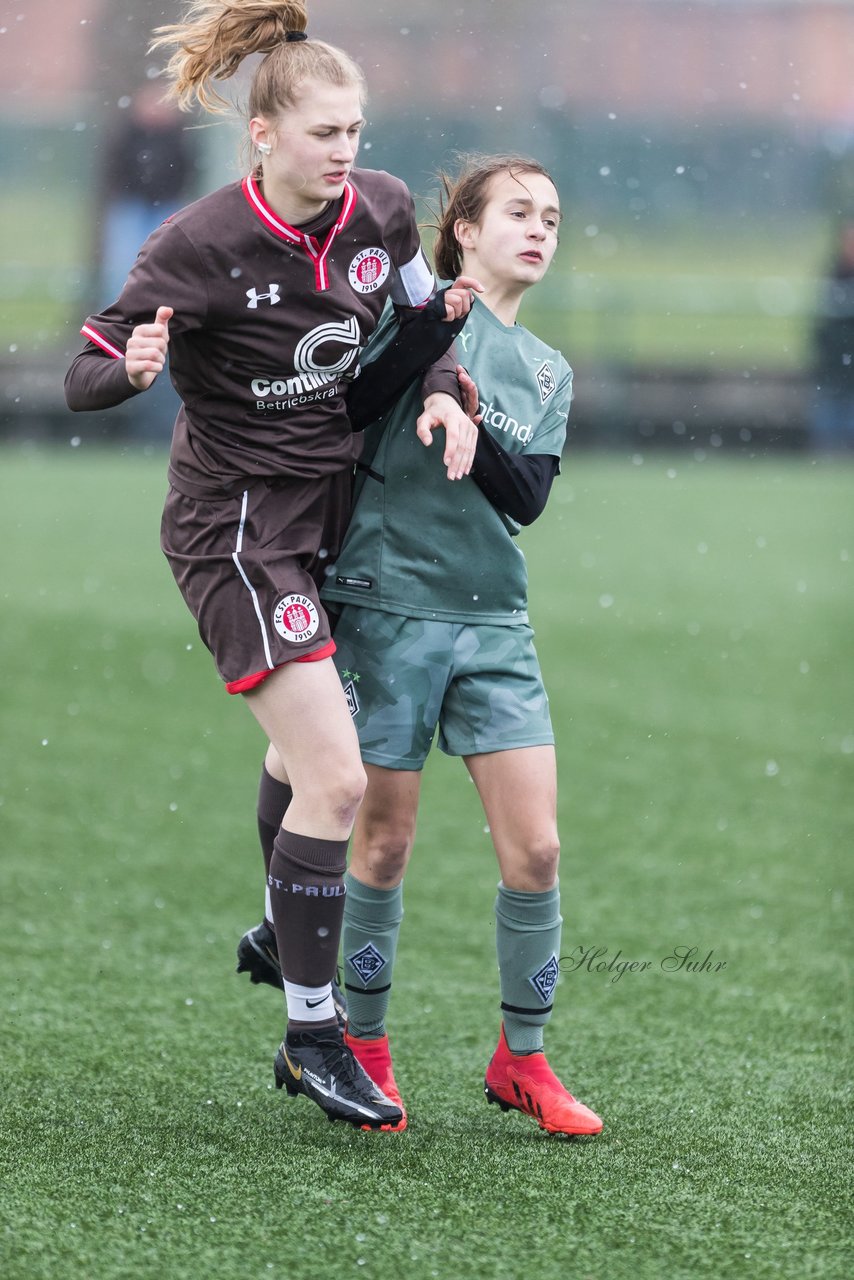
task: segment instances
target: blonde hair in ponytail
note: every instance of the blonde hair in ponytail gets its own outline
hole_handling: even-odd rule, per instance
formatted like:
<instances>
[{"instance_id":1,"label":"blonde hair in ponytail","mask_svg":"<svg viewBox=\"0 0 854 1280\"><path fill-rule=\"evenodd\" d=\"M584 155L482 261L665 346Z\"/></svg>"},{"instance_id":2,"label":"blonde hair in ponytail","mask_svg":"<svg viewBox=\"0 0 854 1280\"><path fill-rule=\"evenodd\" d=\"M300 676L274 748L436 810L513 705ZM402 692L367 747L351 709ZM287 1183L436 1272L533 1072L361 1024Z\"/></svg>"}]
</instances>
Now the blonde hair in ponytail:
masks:
<instances>
[{"instance_id":1,"label":"blonde hair in ponytail","mask_svg":"<svg viewBox=\"0 0 854 1280\"><path fill-rule=\"evenodd\" d=\"M266 55L253 75L247 114L274 119L283 108L293 104L300 84L311 77L338 86L357 85L364 96L364 77L359 67L346 53L322 41L306 40L287 41L288 32L306 32L307 13L304 1L282 2L255 0L193 0L181 22L156 28L150 49L173 48L165 70L172 83L170 91L183 111L192 109L194 99L209 113L222 113L231 107L212 85L213 81L231 78L245 58L253 54Z\"/></svg>"}]
</instances>

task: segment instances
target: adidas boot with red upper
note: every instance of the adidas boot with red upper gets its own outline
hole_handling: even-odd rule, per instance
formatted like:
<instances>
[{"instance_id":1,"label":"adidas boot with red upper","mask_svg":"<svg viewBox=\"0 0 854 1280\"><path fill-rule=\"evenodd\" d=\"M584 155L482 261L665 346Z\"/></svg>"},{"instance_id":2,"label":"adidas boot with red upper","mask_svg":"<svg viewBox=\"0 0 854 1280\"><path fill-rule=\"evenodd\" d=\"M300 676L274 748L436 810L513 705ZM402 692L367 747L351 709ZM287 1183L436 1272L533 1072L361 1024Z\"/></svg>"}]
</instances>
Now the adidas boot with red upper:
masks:
<instances>
[{"instance_id":1,"label":"adidas boot with red upper","mask_svg":"<svg viewBox=\"0 0 854 1280\"><path fill-rule=\"evenodd\" d=\"M603 1122L595 1113L571 1095L552 1071L542 1051L517 1056L510 1052L502 1024L498 1046L486 1071L484 1090L488 1102L498 1104L503 1111L515 1109L533 1117L541 1128L550 1134L593 1135L602 1131Z\"/></svg>"}]
</instances>

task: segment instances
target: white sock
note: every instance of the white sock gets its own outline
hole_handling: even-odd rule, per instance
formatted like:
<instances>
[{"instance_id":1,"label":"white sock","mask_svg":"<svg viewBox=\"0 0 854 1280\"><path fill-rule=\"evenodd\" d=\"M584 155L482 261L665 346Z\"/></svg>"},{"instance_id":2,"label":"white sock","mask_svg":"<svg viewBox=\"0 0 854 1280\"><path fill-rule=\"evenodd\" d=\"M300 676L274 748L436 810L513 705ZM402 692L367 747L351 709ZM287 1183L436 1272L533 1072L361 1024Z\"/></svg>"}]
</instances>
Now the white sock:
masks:
<instances>
[{"instance_id":1,"label":"white sock","mask_svg":"<svg viewBox=\"0 0 854 1280\"><path fill-rule=\"evenodd\" d=\"M289 1020L304 1022L318 1022L327 1021L336 1017L336 1013L331 991L331 982L319 987L304 986L284 980L284 988Z\"/></svg>"}]
</instances>

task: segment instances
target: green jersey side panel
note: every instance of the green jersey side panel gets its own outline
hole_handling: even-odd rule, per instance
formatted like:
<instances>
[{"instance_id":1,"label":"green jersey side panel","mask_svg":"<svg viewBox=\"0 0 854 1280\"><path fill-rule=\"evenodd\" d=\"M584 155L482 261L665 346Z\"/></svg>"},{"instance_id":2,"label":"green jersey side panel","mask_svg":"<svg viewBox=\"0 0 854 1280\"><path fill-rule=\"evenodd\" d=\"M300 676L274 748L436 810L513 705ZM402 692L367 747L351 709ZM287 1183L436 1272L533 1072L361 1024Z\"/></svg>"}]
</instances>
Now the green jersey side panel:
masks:
<instances>
[{"instance_id":1,"label":"green jersey side panel","mask_svg":"<svg viewBox=\"0 0 854 1280\"><path fill-rule=\"evenodd\" d=\"M366 432L365 465L349 530L336 564L330 568L323 597L409 616L469 622L513 623L527 621L527 573L524 557L515 540L519 525L493 507L471 478L449 482L442 461L444 433L438 430L429 449L415 435L416 418L423 408L418 388L403 398L385 421ZM564 358L518 324L507 328L477 298L465 327L457 340L459 356L478 385L484 426L508 452L562 456L573 376Z\"/></svg>"}]
</instances>

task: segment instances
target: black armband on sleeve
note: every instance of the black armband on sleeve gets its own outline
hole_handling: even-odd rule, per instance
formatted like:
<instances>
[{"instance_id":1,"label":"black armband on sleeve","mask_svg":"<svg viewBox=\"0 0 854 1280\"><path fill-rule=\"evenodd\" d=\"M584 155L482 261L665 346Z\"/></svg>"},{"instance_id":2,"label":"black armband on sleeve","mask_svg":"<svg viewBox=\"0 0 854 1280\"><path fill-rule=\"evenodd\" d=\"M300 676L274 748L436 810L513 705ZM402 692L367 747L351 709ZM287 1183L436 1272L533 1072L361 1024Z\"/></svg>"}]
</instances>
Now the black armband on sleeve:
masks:
<instances>
[{"instance_id":1,"label":"black armband on sleeve","mask_svg":"<svg viewBox=\"0 0 854 1280\"><path fill-rule=\"evenodd\" d=\"M526 456L510 453L481 425L479 429L474 461L470 475L492 505L521 525L530 525L541 514L547 502L553 481L559 470L560 460L555 455L543 454Z\"/></svg>"},{"instance_id":2,"label":"black armband on sleeve","mask_svg":"<svg viewBox=\"0 0 854 1280\"><path fill-rule=\"evenodd\" d=\"M444 293L442 289L420 311L409 313L401 319L396 336L375 360L365 365L349 388L347 396L348 411L353 431L360 431L388 412L411 383L419 378L449 350L454 339L463 327L467 316L448 322L445 318Z\"/></svg>"}]
</instances>

